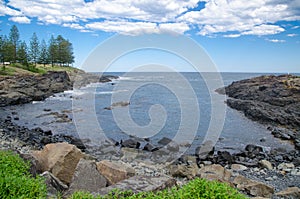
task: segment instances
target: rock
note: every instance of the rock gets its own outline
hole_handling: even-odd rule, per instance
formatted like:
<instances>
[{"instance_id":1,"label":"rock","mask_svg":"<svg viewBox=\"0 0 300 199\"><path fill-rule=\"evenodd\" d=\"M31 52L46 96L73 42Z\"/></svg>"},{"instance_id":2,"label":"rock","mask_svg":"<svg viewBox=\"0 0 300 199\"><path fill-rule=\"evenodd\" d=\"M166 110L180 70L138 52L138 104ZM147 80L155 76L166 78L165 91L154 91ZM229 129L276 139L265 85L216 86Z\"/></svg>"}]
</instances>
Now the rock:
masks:
<instances>
[{"instance_id":1,"label":"rock","mask_svg":"<svg viewBox=\"0 0 300 199\"><path fill-rule=\"evenodd\" d=\"M231 166L231 170L236 171L243 171L249 169L245 166L240 164L232 164Z\"/></svg>"},{"instance_id":2,"label":"rock","mask_svg":"<svg viewBox=\"0 0 300 199\"><path fill-rule=\"evenodd\" d=\"M42 151L35 151L33 152L33 156L37 159L42 171L49 171L55 176L68 185L70 184L73 175L76 167L79 160L85 156L76 146L70 144L64 143L58 143L54 144L50 144L46 145Z\"/></svg>"},{"instance_id":3,"label":"rock","mask_svg":"<svg viewBox=\"0 0 300 199\"><path fill-rule=\"evenodd\" d=\"M21 153L20 156L22 159L30 163L30 173L35 177L37 174L42 173L42 169L38 161L33 155L28 153L24 154Z\"/></svg>"},{"instance_id":4,"label":"rock","mask_svg":"<svg viewBox=\"0 0 300 199\"><path fill-rule=\"evenodd\" d=\"M243 176L239 175L233 180L233 184L235 184L238 189L244 191L249 194L253 196L266 197L270 198L273 194L274 192L274 188L272 187L257 181L251 180Z\"/></svg>"},{"instance_id":5,"label":"rock","mask_svg":"<svg viewBox=\"0 0 300 199\"><path fill-rule=\"evenodd\" d=\"M141 145L140 142L134 139L130 139L123 141L121 139L121 143L120 143L122 147L133 148L134 148L138 149L140 146Z\"/></svg>"},{"instance_id":6,"label":"rock","mask_svg":"<svg viewBox=\"0 0 300 199\"><path fill-rule=\"evenodd\" d=\"M290 187L286 189L275 194L276 196L284 198L293 199L299 199L300 197L300 188L298 187Z\"/></svg>"},{"instance_id":7,"label":"rock","mask_svg":"<svg viewBox=\"0 0 300 199\"><path fill-rule=\"evenodd\" d=\"M283 170L292 169L295 167L293 163L282 163L277 166L277 167L279 170Z\"/></svg>"},{"instance_id":8,"label":"rock","mask_svg":"<svg viewBox=\"0 0 300 199\"><path fill-rule=\"evenodd\" d=\"M124 107L130 105L130 102L126 101L122 101L120 102L116 102L111 105L111 106L103 108L107 110L112 110L113 108L120 107Z\"/></svg>"},{"instance_id":9,"label":"rock","mask_svg":"<svg viewBox=\"0 0 300 199\"><path fill-rule=\"evenodd\" d=\"M117 189L121 191L127 191L131 190L134 193L144 192L148 192L153 191L153 192L163 190L167 188L169 188L176 185L176 180L167 176L158 176L154 177L144 176L134 176L130 178L129 178L111 186L102 189L96 194L102 195L102 196L107 194L111 191L115 189Z\"/></svg>"},{"instance_id":10,"label":"rock","mask_svg":"<svg viewBox=\"0 0 300 199\"><path fill-rule=\"evenodd\" d=\"M22 75L10 77L6 76L7 77L0 77L0 88L3 92L0 93L0 106L14 105L26 103L33 101L40 101L56 93L71 89L72 85L68 75L65 71L49 71L48 73L41 75Z\"/></svg>"},{"instance_id":11,"label":"rock","mask_svg":"<svg viewBox=\"0 0 300 199\"><path fill-rule=\"evenodd\" d=\"M51 198L57 196L58 194L63 192L68 189L68 186L66 185L57 178L51 173L49 171L46 171L40 175L45 179L44 183L45 182L47 189L48 197Z\"/></svg>"},{"instance_id":12,"label":"rock","mask_svg":"<svg viewBox=\"0 0 300 199\"><path fill-rule=\"evenodd\" d=\"M269 170L272 170L273 168L272 163L266 160L261 160L260 162L259 160L259 165L261 168L265 168Z\"/></svg>"},{"instance_id":13,"label":"rock","mask_svg":"<svg viewBox=\"0 0 300 199\"><path fill-rule=\"evenodd\" d=\"M291 75L280 75L278 76L271 75L267 76L262 76L234 82L230 85L225 87L225 92L229 97L226 102L230 107L244 112L245 116L253 120L264 124L268 124L272 126L271 130L273 135L281 139L294 141L296 149L299 149L300 143L295 140L299 140L300 124L300 116L299 112L300 100L300 77ZM217 90L222 93L222 89Z\"/></svg>"},{"instance_id":14,"label":"rock","mask_svg":"<svg viewBox=\"0 0 300 199\"><path fill-rule=\"evenodd\" d=\"M217 158L216 163L231 164L234 162L234 156L233 156L227 151L218 151L217 154Z\"/></svg>"},{"instance_id":15,"label":"rock","mask_svg":"<svg viewBox=\"0 0 300 199\"><path fill-rule=\"evenodd\" d=\"M260 146L255 145L251 144L248 144L245 148L246 151L254 154L260 154L258 153L263 152L263 148Z\"/></svg>"},{"instance_id":16,"label":"rock","mask_svg":"<svg viewBox=\"0 0 300 199\"><path fill-rule=\"evenodd\" d=\"M147 151L152 152L159 150L159 148L154 146L150 143L147 143L143 148L143 150Z\"/></svg>"},{"instance_id":17,"label":"rock","mask_svg":"<svg viewBox=\"0 0 300 199\"><path fill-rule=\"evenodd\" d=\"M199 173L199 169L196 163L191 165L170 165L169 168L170 175L174 177L178 177L192 179Z\"/></svg>"},{"instance_id":18,"label":"rock","mask_svg":"<svg viewBox=\"0 0 300 199\"><path fill-rule=\"evenodd\" d=\"M108 185L116 184L118 182L131 177L135 175L135 170L129 165L122 162L112 161L104 160L97 163L97 168L100 173L107 179L108 183Z\"/></svg>"},{"instance_id":19,"label":"rock","mask_svg":"<svg viewBox=\"0 0 300 199\"><path fill-rule=\"evenodd\" d=\"M165 146L169 144L171 141L172 143L172 140L166 137L164 137L158 141L158 144Z\"/></svg>"},{"instance_id":20,"label":"rock","mask_svg":"<svg viewBox=\"0 0 300 199\"><path fill-rule=\"evenodd\" d=\"M220 165L216 164L212 164L214 165L203 166L205 167L200 168L199 172L199 176L202 178L204 178L210 180L217 180L223 182L230 182L230 179L232 175L232 172L226 169Z\"/></svg>"},{"instance_id":21,"label":"rock","mask_svg":"<svg viewBox=\"0 0 300 199\"><path fill-rule=\"evenodd\" d=\"M68 196L72 194L76 191L81 191L96 192L100 191L101 188L106 187L107 183L106 179L103 175L98 172L97 167L95 162L90 160L86 160L82 158L78 163L71 181L70 186L66 194L64 195Z\"/></svg>"},{"instance_id":22,"label":"rock","mask_svg":"<svg viewBox=\"0 0 300 199\"><path fill-rule=\"evenodd\" d=\"M209 156L214 154L214 145L212 141L209 140L201 144L201 146L197 147L195 151L195 155L200 159L205 159Z\"/></svg>"}]
</instances>

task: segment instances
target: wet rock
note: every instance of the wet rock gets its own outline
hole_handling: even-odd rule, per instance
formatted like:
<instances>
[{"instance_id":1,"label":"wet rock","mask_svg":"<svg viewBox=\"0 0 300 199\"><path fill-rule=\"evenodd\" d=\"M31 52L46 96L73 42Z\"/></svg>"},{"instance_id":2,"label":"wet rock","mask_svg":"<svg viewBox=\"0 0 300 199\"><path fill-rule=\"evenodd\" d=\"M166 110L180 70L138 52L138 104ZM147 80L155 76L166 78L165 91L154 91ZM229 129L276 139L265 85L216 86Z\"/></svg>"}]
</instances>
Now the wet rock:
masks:
<instances>
[{"instance_id":1,"label":"wet rock","mask_svg":"<svg viewBox=\"0 0 300 199\"><path fill-rule=\"evenodd\" d=\"M195 151L195 155L200 159L205 159L209 156L210 156L214 154L214 145L212 141L209 140L207 141L200 145L202 146L197 147Z\"/></svg>"},{"instance_id":2,"label":"wet rock","mask_svg":"<svg viewBox=\"0 0 300 199\"><path fill-rule=\"evenodd\" d=\"M300 197L300 188L298 187L290 187L286 189L275 194L276 196L288 199L299 199Z\"/></svg>"},{"instance_id":3,"label":"wet rock","mask_svg":"<svg viewBox=\"0 0 300 199\"><path fill-rule=\"evenodd\" d=\"M86 160L82 158L78 163L71 181L70 186L66 194L64 195L68 196L70 195L76 191L81 191L96 192L100 191L101 188L106 187L107 183L107 181L105 177L97 171L97 167L95 162L90 160Z\"/></svg>"},{"instance_id":4,"label":"wet rock","mask_svg":"<svg viewBox=\"0 0 300 199\"><path fill-rule=\"evenodd\" d=\"M165 146L169 144L171 141L172 143L172 140L166 137L164 137L158 141L158 144Z\"/></svg>"},{"instance_id":5,"label":"wet rock","mask_svg":"<svg viewBox=\"0 0 300 199\"><path fill-rule=\"evenodd\" d=\"M130 178L129 178L111 186L102 189L96 194L102 195L102 196L107 194L114 189L117 189L121 191L126 191L130 190L134 193L145 192L153 191L157 191L172 187L172 186L176 185L176 180L167 176L159 176L155 177L143 176L134 176Z\"/></svg>"},{"instance_id":6,"label":"wet rock","mask_svg":"<svg viewBox=\"0 0 300 199\"><path fill-rule=\"evenodd\" d=\"M47 189L47 196L50 198L55 197L59 194L67 190L68 188L68 186L66 185L57 178L51 173L49 171L46 171L40 175L45 179L44 183L45 182Z\"/></svg>"},{"instance_id":7,"label":"wet rock","mask_svg":"<svg viewBox=\"0 0 300 199\"><path fill-rule=\"evenodd\" d=\"M31 174L35 177L37 174L42 173L42 169L38 161L32 154L28 153L21 153L20 156L24 161L25 159L25 161L30 163L30 170L29 170Z\"/></svg>"},{"instance_id":8,"label":"wet rock","mask_svg":"<svg viewBox=\"0 0 300 199\"><path fill-rule=\"evenodd\" d=\"M120 107L125 107L130 105L130 102L128 101L122 101L120 102L116 102L111 105L111 106L103 108L107 110L112 110L113 108Z\"/></svg>"},{"instance_id":9,"label":"wet rock","mask_svg":"<svg viewBox=\"0 0 300 199\"><path fill-rule=\"evenodd\" d=\"M143 148L143 150L151 152L153 152L157 150L159 150L159 148L154 146L150 143L147 143Z\"/></svg>"},{"instance_id":10,"label":"wet rock","mask_svg":"<svg viewBox=\"0 0 300 199\"><path fill-rule=\"evenodd\" d=\"M122 141L120 143L122 147L133 148L138 149L140 147L141 143L138 141L134 139L129 139L124 141L120 140Z\"/></svg>"},{"instance_id":11,"label":"wet rock","mask_svg":"<svg viewBox=\"0 0 300 199\"><path fill-rule=\"evenodd\" d=\"M43 172L44 171L49 171L55 176L68 185L70 183L76 167L79 160L85 156L76 146L65 143L57 143L55 144L50 144L46 145L42 151L35 151L32 153L33 155L37 160Z\"/></svg>"},{"instance_id":12,"label":"wet rock","mask_svg":"<svg viewBox=\"0 0 300 199\"><path fill-rule=\"evenodd\" d=\"M129 165L122 162L104 160L97 163L97 168L100 173L107 179L108 183L108 185L116 184L116 183L129 178L135 175L135 170Z\"/></svg>"},{"instance_id":13,"label":"wet rock","mask_svg":"<svg viewBox=\"0 0 300 199\"><path fill-rule=\"evenodd\" d=\"M295 167L293 163L282 163L280 164L276 167L280 170L286 170L293 169Z\"/></svg>"}]
</instances>

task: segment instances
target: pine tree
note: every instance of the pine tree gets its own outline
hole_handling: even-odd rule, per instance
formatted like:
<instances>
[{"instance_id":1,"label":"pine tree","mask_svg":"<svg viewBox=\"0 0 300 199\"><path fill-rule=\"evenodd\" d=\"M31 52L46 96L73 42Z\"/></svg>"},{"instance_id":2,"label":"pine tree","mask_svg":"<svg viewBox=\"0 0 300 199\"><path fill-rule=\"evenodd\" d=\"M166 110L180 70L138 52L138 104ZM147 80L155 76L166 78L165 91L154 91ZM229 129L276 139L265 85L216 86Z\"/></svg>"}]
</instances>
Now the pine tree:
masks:
<instances>
[{"instance_id":1,"label":"pine tree","mask_svg":"<svg viewBox=\"0 0 300 199\"><path fill-rule=\"evenodd\" d=\"M20 37L18 29L16 26L17 25L13 25L11 29L10 28L9 39L12 45L13 49L13 51L12 60L9 61L13 61L15 63L17 59L17 50L19 42L19 37Z\"/></svg>"},{"instance_id":2,"label":"pine tree","mask_svg":"<svg viewBox=\"0 0 300 199\"><path fill-rule=\"evenodd\" d=\"M45 40L43 39L40 45L40 50L39 63L43 64L45 66L48 62L48 55L47 46Z\"/></svg>"},{"instance_id":3,"label":"pine tree","mask_svg":"<svg viewBox=\"0 0 300 199\"><path fill-rule=\"evenodd\" d=\"M27 45L25 41L24 41L22 42L21 42L17 52L17 55L19 62L23 64L24 65L28 66L28 56Z\"/></svg>"},{"instance_id":4,"label":"pine tree","mask_svg":"<svg viewBox=\"0 0 300 199\"><path fill-rule=\"evenodd\" d=\"M52 66L52 68L57 61L58 53L58 46L56 40L57 39L54 39L53 35L52 35L49 42L48 51L48 58Z\"/></svg>"},{"instance_id":5,"label":"pine tree","mask_svg":"<svg viewBox=\"0 0 300 199\"><path fill-rule=\"evenodd\" d=\"M30 59L35 65L35 67L38 61L40 51L39 48L39 43L38 38L36 34L37 33L33 33L33 35L30 41Z\"/></svg>"}]
</instances>

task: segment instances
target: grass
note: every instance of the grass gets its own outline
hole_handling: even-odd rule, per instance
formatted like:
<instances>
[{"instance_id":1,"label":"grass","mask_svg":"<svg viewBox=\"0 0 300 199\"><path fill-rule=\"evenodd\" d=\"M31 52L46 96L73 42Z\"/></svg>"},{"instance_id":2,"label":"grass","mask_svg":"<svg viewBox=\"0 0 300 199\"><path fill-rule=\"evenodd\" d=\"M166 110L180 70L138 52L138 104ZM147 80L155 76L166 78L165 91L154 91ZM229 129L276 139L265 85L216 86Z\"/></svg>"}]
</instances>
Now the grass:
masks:
<instances>
[{"instance_id":1,"label":"grass","mask_svg":"<svg viewBox=\"0 0 300 199\"><path fill-rule=\"evenodd\" d=\"M80 70L76 68L67 66L63 66L53 65L55 66L38 64L36 66L32 64L24 65L23 65L19 63L12 63L14 64L7 65L4 67L1 66L0 71L0 75L4 75L9 76L26 74L33 75L45 74L46 73L49 71L61 71L72 72L78 70Z\"/></svg>"},{"instance_id":2,"label":"grass","mask_svg":"<svg viewBox=\"0 0 300 199\"><path fill-rule=\"evenodd\" d=\"M36 198L46 198L47 191L46 190L46 186L43 181L41 177L34 178L29 172L30 166L28 162L24 162L19 156L9 151L0 151L0 198L6 199L11 198L9 199Z\"/></svg>"},{"instance_id":3,"label":"grass","mask_svg":"<svg viewBox=\"0 0 300 199\"><path fill-rule=\"evenodd\" d=\"M185 199L199 198L204 199L246 199L247 197L239 192L235 189L226 184L215 181L210 181L203 179L198 178L191 181L187 184L180 188L175 187L156 192L143 192L135 194L130 191L126 191L122 192L117 190L114 190L105 196L93 196L92 194L85 192L77 192L72 195L69 199L117 199L121 198L128 199L139 199L143 198L148 199L178 199L176 198Z\"/></svg>"}]
</instances>

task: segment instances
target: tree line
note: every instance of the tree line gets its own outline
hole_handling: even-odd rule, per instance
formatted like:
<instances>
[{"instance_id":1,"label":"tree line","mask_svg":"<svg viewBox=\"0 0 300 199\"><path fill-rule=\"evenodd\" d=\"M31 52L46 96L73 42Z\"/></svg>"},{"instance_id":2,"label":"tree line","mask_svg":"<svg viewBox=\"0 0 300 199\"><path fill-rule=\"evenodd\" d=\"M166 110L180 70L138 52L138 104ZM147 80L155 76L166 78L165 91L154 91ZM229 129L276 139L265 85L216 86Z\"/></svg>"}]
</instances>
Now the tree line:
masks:
<instances>
[{"instance_id":1,"label":"tree line","mask_svg":"<svg viewBox=\"0 0 300 199\"><path fill-rule=\"evenodd\" d=\"M69 66L74 63L74 59L72 43L66 39L59 35L55 38L53 34L47 44L43 38L40 42L38 38L35 31L30 39L28 46L25 41L20 41L20 34L18 29L14 24L10 30L9 35L0 35L0 60L3 64L3 66L7 63L19 63L27 66L30 64L34 64L35 67L37 63L45 65L47 64L65 66Z\"/></svg>"}]
</instances>

